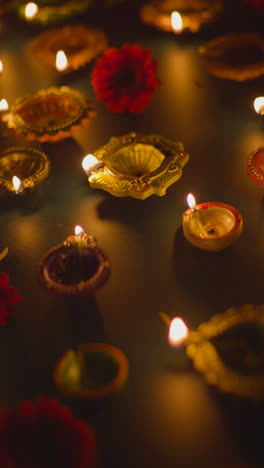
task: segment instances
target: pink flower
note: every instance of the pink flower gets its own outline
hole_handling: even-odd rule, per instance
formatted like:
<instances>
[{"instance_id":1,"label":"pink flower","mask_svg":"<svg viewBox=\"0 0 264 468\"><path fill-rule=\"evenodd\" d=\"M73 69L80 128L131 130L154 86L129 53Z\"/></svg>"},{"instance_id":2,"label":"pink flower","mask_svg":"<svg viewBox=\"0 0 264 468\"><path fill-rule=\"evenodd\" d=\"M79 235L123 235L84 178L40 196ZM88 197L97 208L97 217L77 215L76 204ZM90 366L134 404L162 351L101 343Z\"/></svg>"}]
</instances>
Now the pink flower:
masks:
<instances>
[{"instance_id":1,"label":"pink flower","mask_svg":"<svg viewBox=\"0 0 264 468\"><path fill-rule=\"evenodd\" d=\"M7 319L9 315L15 315L15 310L13 304L22 301L22 296L18 295L15 288L8 285L9 281L9 276L5 273L0 273L0 325L6 324Z\"/></svg>"}]
</instances>

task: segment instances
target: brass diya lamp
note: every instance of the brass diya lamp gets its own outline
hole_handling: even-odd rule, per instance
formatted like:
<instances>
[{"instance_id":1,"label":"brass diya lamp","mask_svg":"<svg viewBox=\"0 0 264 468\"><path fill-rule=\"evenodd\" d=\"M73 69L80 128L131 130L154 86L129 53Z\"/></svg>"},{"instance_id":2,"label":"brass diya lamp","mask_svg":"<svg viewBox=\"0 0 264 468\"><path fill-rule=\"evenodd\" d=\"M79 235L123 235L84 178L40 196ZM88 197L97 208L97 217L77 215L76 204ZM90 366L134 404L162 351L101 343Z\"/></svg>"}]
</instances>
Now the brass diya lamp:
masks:
<instances>
[{"instance_id":1,"label":"brass diya lamp","mask_svg":"<svg viewBox=\"0 0 264 468\"><path fill-rule=\"evenodd\" d=\"M83 161L83 168L87 174L89 183L92 188L100 188L118 197L129 196L143 200L153 194L161 196L165 195L167 188L175 182L181 177L183 168L189 159L189 155L184 152L183 143L170 141L158 135L145 135L132 132L124 136L118 137L112 137L110 141L104 146L99 149L92 155L87 155Z\"/></svg>"},{"instance_id":2,"label":"brass diya lamp","mask_svg":"<svg viewBox=\"0 0 264 468\"><path fill-rule=\"evenodd\" d=\"M54 293L64 296L90 296L95 294L105 283L108 279L110 274L110 260L107 253L98 246L95 238L86 234L80 226L75 226L75 235L69 237L61 244L50 249L44 256L39 267L39 274L41 283L49 290Z\"/></svg>"}]
</instances>

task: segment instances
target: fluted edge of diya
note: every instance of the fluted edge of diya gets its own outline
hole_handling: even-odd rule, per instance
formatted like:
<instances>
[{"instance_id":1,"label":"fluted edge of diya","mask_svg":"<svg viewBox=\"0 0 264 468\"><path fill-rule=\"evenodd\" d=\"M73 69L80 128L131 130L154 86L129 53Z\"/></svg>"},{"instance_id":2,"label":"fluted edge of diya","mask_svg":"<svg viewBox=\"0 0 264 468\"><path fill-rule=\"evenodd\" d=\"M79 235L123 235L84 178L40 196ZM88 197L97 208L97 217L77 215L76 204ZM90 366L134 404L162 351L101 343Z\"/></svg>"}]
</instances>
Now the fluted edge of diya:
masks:
<instances>
[{"instance_id":1,"label":"fluted edge of diya","mask_svg":"<svg viewBox=\"0 0 264 468\"><path fill-rule=\"evenodd\" d=\"M94 153L100 164L94 166L91 171L87 172L89 184L93 188L100 188L118 197L131 196L131 197L143 200L153 194L164 196L168 187L178 180L181 177L183 168L189 159L189 155L184 152L183 143L170 141L158 135L145 135L132 132L124 136L118 137L112 137L109 142Z\"/></svg>"},{"instance_id":2,"label":"fluted edge of diya","mask_svg":"<svg viewBox=\"0 0 264 468\"><path fill-rule=\"evenodd\" d=\"M56 142L66 138L70 137L73 132L78 131L83 127L89 123L92 118L96 115L95 107L93 102L88 95L84 94L77 90L64 86L58 88L54 87L40 90L34 94L18 98L11 107L11 110L4 113L1 118L3 124L17 136L21 136L29 141L36 140L42 142Z\"/></svg>"},{"instance_id":3,"label":"fluted edge of diya","mask_svg":"<svg viewBox=\"0 0 264 468\"><path fill-rule=\"evenodd\" d=\"M231 245L234 241L238 239L241 234L243 227L243 219L239 211L232 206L219 202L207 202L197 205L196 204L196 209L189 209L183 213L183 221L182 225L185 238L193 245L203 250L212 251L219 251Z\"/></svg>"},{"instance_id":4,"label":"fluted edge of diya","mask_svg":"<svg viewBox=\"0 0 264 468\"><path fill-rule=\"evenodd\" d=\"M79 346L77 351L69 350L63 355L57 364L54 371L54 381L56 386L62 393L68 397L84 400L99 400L108 397L122 388L126 381L129 373L129 366L128 361L124 353L119 349L110 344L100 343L87 343Z\"/></svg>"},{"instance_id":5,"label":"fluted edge of diya","mask_svg":"<svg viewBox=\"0 0 264 468\"><path fill-rule=\"evenodd\" d=\"M264 305L257 306L248 304L240 307L233 307L227 310L222 314L218 314L213 317L207 322L200 325L195 331L191 331L187 342L186 351L188 357L192 359L195 369L202 374L208 384L215 386L222 392L229 393L245 398L257 399L263 399L264 395L264 338L263 334L264 326Z\"/></svg>"},{"instance_id":6,"label":"fluted edge of diya","mask_svg":"<svg viewBox=\"0 0 264 468\"><path fill-rule=\"evenodd\" d=\"M264 74L264 40L259 34L253 33L232 33L217 37L204 46L201 46L198 51L203 64L206 70L211 74L217 77L237 81L244 81L256 78Z\"/></svg>"},{"instance_id":7,"label":"fluted edge of diya","mask_svg":"<svg viewBox=\"0 0 264 468\"><path fill-rule=\"evenodd\" d=\"M251 179L254 182L258 185L262 187L264 187L264 147L262 147L257 150L251 153L247 161L247 171L248 175Z\"/></svg>"},{"instance_id":8,"label":"fluted edge of diya","mask_svg":"<svg viewBox=\"0 0 264 468\"><path fill-rule=\"evenodd\" d=\"M47 178L50 172L50 161L44 153L34 148L26 147L12 147L3 151L0 155L0 187L12 193L16 192L12 179L14 175L18 176L21 181L21 187L19 191L20 195L24 190L33 190L35 186L39 184Z\"/></svg>"},{"instance_id":9,"label":"fluted edge of diya","mask_svg":"<svg viewBox=\"0 0 264 468\"><path fill-rule=\"evenodd\" d=\"M94 28L89 28L81 24L76 24L74 25L67 25L63 27L45 31L36 38L30 45L30 50L33 54L42 64L47 66L52 69L56 69L56 55L57 51L62 50L65 52L67 59L67 66L63 73L65 73L76 70L92 61L97 56L103 52L108 46L108 41L106 35L102 30Z\"/></svg>"},{"instance_id":10,"label":"fluted edge of diya","mask_svg":"<svg viewBox=\"0 0 264 468\"><path fill-rule=\"evenodd\" d=\"M44 256L39 267L39 277L42 285L52 292L62 296L89 296L93 295L103 286L110 276L111 269L109 256L105 251L98 247L96 239L92 236L87 236L85 233L80 241L74 236L70 236L62 243L50 249Z\"/></svg>"},{"instance_id":11,"label":"fluted edge of diya","mask_svg":"<svg viewBox=\"0 0 264 468\"><path fill-rule=\"evenodd\" d=\"M196 33L204 26L212 22L214 22L223 11L224 7L222 0L205 0L200 1L194 0L188 0L184 2L180 0L163 0L155 2L143 4L140 9L140 15L141 21L145 24L153 26L161 30L179 33L184 30L188 30L192 33ZM172 24L171 15L174 11L180 14L182 25L181 29L174 30Z\"/></svg>"}]
</instances>

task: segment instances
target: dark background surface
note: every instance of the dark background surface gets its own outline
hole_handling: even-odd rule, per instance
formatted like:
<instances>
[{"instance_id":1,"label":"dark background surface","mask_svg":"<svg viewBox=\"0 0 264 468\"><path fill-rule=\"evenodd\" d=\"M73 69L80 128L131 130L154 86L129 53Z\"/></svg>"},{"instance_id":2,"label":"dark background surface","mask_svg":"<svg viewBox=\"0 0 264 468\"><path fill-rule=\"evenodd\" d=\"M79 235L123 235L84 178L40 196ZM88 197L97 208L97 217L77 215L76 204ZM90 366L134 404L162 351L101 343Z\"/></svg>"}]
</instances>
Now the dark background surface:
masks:
<instances>
[{"instance_id":1,"label":"dark background surface","mask_svg":"<svg viewBox=\"0 0 264 468\"><path fill-rule=\"evenodd\" d=\"M247 178L246 161L251 151L263 145L263 122L251 106L255 97L264 93L264 77L245 83L236 83L212 77L203 69L197 54L197 47L222 32L255 30L260 29L263 21L251 12L238 10L236 2L227 2L227 10L221 21L199 34L177 36L143 26L133 5L107 10L99 9L89 12L83 20L89 25L102 27L108 33L110 45L119 47L124 42L136 42L153 49L153 56L159 60L158 75L162 82L151 103L141 115L111 114L103 103L96 102L97 115L89 125L69 139L55 144L33 145L44 150L51 161L51 174L27 204L22 198L18 206L10 208L3 200L0 207L0 251L7 246L10 252L0 265L0 269L10 274L11 282L25 299L17 308L16 318L0 329L0 406L15 405L22 399L33 399L41 394L56 396L61 402L68 403L56 390L52 378L54 365L65 350L82 342L102 341L114 344L126 353L130 364L130 376L124 389L105 404L97 406L71 405L75 414L92 424L99 439L99 467L212 467L218 463L241 460L264 465L262 429L263 419L263 405L221 395L210 388L188 363L184 369L175 368L176 352L168 347L166 330L158 315L160 311L181 316L191 328L232 306L263 303L264 241L264 215L263 190ZM102 191L90 189L81 167L82 158L107 142L111 136L124 134L133 130L143 133L156 133L173 140L183 141L190 160L184 169L182 178L169 189L165 197L152 196L144 201L128 198L118 199ZM48 294L39 284L37 270L40 261L45 252L72 234L76 224L80 224L110 255L112 266L111 278L94 299L68 302ZM30 55L27 45L42 29L37 26L31 27L10 16L6 19L4 32L0 38L0 57L4 64L4 72L0 78L0 99L5 97L10 104L18 97L52 85L66 84L93 95L90 80L91 65L70 76L62 77L46 69ZM244 217L244 230L240 239L230 248L217 254L199 251L185 241L181 230L182 214L186 209L185 199L188 192L193 192L198 201L220 201L235 206ZM1 138L1 147L29 144L10 136Z\"/></svg>"}]
</instances>

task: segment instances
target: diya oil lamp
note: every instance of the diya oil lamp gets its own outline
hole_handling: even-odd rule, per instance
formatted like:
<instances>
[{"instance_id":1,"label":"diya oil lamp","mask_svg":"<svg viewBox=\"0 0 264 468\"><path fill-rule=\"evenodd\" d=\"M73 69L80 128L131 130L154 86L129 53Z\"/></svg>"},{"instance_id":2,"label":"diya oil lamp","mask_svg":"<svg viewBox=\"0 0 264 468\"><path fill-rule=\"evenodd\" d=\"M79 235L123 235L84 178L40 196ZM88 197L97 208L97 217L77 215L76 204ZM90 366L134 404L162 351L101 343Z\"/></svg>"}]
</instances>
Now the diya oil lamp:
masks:
<instances>
[{"instance_id":1,"label":"diya oil lamp","mask_svg":"<svg viewBox=\"0 0 264 468\"><path fill-rule=\"evenodd\" d=\"M21 136L30 141L36 140L42 142L56 142L71 136L73 132L80 130L83 126L87 125L96 114L94 104L88 96L75 89L63 86L58 88L51 88L40 90L34 94L18 98L11 107L10 111L0 113L2 123L19 137Z\"/></svg>"},{"instance_id":2,"label":"diya oil lamp","mask_svg":"<svg viewBox=\"0 0 264 468\"><path fill-rule=\"evenodd\" d=\"M39 268L39 274L41 282L48 290L63 296L90 296L95 294L99 288L103 286L108 279L110 274L110 259L105 251L98 247L96 239L92 236L88 236L80 226L75 226L75 235L69 237L61 244L51 249L44 255Z\"/></svg>"},{"instance_id":3,"label":"diya oil lamp","mask_svg":"<svg viewBox=\"0 0 264 468\"><path fill-rule=\"evenodd\" d=\"M21 0L17 0L14 2L14 6L19 17L24 20L28 22L35 23L39 23L45 26L55 23L63 21L82 13L86 11L91 4L93 0L69 0L57 2L56 1L38 0L36 5L35 1L26 3Z\"/></svg>"},{"instance_id":4,"label":"diya oil lamp","mask_svg":"<svg viewBox=\"0 0 264 468\"><path fill-rule=\"evenodd\" d=\"M231 245L240 235L242 231L243 223L242 217L238 210L231 206L220 202L208 202L197 205L193 195L189 194L187 198L187 202L190 208L183 215L183 223L182 225L185 238L193 245L203 250L212 251L219 251Z\"/></svg>"},{"instance_id":5,"label":"diya oil lamp","mask_svg":"<svg viewBox=\"0 0 264 468\"><path fill-rule=\"evenodd\" d=\"M80 24L71 24L63 27L55 28L45 31L35 38L30 45L30 50L34 57L47 67L55 70L61 73L67 73L76 70L92 61L96 57L108 48L108 41L106 35L102 30L94 28L89 28Z\"/></svg>"},{"instance_id":6,"label":"diya oil lamp","mask_svg":"<svg viewBox=\"0 0 264 468\"><path fill-rule=\"evenodd\" d=\"M70 349L65 353L57 364L54 371L54 380L57 387L62 393L68 397L86 400L97 401L107 397L121 389L127 379L129 370L128 360L123 352L117 348L111 345L103 343L88 343L80 345L76 351Z\"/></svg>"},{"instance_id":7,"label":"diya oil lamp","mask_svg":"<svg viewBox=\"0 0 264 468\"><path fill-rule=\"evenodd\" d=\"M97 150L94 155L87 155L82 164L85 171L88 176L89 185L93 188L100 188L118 197L129 196L143 200L153 194L161 196L165 195L167 188L175 182L181 177L183 168L189 159L189 155L184 152L184 148L182 143L169 141L158 135L145 135L132 133L119 137L112 137L110 141L104 146Z\"/></svg>"},{"instance_id":8,"label":"diya oil lamp","mask_svg":"<svg viewBox=\"0 0 264 468\"><path fill-rule=\"evenodd\" d=\"M143 23L150 25L162 30L179 34L185 31L189 31L192 33L196 33L205 25L212 22L222 13L224 8L222 0L158 0L158 1L143 5L140 10L140 16Z\"/></svg>"},{"instance_id":9,"label":"diya oil lamp","mask_svg":"<svg viewBox=\"0 0 264 468\"><path fill-rule=\"evenodd\" d=\"M262 187L264 187L264 147L262 147L258 149L258 150L251 153L247 161L247 171L248 175L251 179L254 182L258 185Z\"/></svg>"},{"instance_id":10,"label":"diya oil lamp","mask_svg":"<svg viewBox=\"0 0 264 468\"><path fill-rule=\"evenodd\" d=\"M32 191L42 182L48 177L50 170L50 163L46 155L42 152L33 148L28 147L28 148L15 147L13 148L9 148L1 153L0 154L0 187L6 192L11 195L23 195L28 192Z\"/></svg>"}]
</instances>

